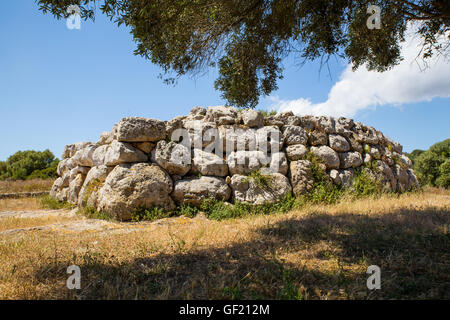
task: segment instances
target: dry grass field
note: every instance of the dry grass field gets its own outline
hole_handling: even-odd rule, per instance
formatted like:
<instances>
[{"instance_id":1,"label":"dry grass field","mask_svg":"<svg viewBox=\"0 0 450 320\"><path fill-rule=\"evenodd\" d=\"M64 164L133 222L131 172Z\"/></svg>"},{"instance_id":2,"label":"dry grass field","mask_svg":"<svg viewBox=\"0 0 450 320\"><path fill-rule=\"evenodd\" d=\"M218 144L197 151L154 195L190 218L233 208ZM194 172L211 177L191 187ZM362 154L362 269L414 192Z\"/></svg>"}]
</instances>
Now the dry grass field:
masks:
<instances>
[{"instance_id":1,"label":"dry grass field","mask_svg":"<svg viewBox=\"0 0 450 320\"><path fill-rule=\"evenodd\" d=\"M152 222L123 223L89 219L64 210L43 212L29 215L0 214L0 299L270 299L450 299L450 191L427 188L424 192L340 202L335 205L309 205L285 214L259 215L221 221L208 220L202 214L192 219L183 217L165 219ZM372 264L381 267L381 290L369 291L366 286L366 268ZM81 268L81 290L68 290L66 286L67 267L74 264ZM37 200L30 200L30 204L23 203L25 211L35 207ZM0 201L0 211L9 206Z\"/></svg>"},{"instance_id":2,"label":"dry grass field","mask_svg":"<svg viewBox=\"0 0 450 320\"><path fill-rule=\"evenodd\" d=\"M33 179L31 180L10 180L0 181L0 193L10 193L29 192L50 191L51 188L55 180L51 179L46 180L40 179Z\"/></svg>"}]
</instances>

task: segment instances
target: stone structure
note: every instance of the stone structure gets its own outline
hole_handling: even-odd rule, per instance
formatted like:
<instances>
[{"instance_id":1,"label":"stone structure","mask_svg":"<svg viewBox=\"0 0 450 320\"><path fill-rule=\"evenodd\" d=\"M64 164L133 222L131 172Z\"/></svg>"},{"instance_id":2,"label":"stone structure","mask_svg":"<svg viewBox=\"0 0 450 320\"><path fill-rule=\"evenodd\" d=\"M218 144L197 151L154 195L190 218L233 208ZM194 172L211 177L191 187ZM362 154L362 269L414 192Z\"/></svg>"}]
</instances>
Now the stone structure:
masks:
<instances>
[{"instance_id":1,"label":"stone structure","mask_svg":"<svg viewBox=\"0 0 450 320\"><path fill-rule=\"evenodd\" d=\"M362 168L384 185L387 190L404 192L418 185L417 179L411 168L412 163L402 152L402 146L373 128L346 118L299 116L286 112L270 116L254 110L239 111L231 107L220 106L207 108L196 107L191 110L190 114L167 121L137 117L124 118L109 132L104 132L97 143L84 142L72 144L65 147L58 169L58 177L49 195L61 201L68 201L81 207L88 206L122 220L130 219L132 211L137 208L161 207L170 211L183 204L198 205L205 199L212 198L224 201L238 201L258 204L277 201L290 193L301 195L309 192L314 184L311 173L312 164L306 157L312 153L322 161L321 165L333 182L347 188L351 188L356 169ZM262 185L253 180L252 173L257 171L267 177L271 184Z\"/></svg>"}]
</instances>

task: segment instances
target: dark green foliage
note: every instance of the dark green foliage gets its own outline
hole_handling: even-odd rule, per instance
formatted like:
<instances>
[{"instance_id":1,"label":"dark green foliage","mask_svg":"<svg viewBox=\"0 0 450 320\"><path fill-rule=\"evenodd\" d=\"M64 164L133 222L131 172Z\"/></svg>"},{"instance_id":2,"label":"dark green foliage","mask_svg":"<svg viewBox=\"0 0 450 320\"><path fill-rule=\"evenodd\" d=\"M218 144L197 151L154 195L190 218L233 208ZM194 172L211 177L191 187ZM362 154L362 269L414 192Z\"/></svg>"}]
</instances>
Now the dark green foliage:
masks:
<instances>
[{"instance_id":1,"label":"dark green foliage","mask_svg":"<svg viewBox=\"0 0 450 320\"><path fill-rule=\"evenodd\" d=\"M171 214L165 211L161 208L155 207L153 208L139 208L133 211L132 214L132 218L131 220L136 222L139 221L151 221L159 219L166 218L171 216Z\"/></svg>"},{"instance_id":2,"label":"dark green foliage","mask_svg":"<svg viewBox=\"0 0 450 320\"><path fill-rule=\"evenodd\" d=\"M415 160L414 170L421 184L440 187L449 188L450 184L450 163L449 165L450 157L450 138L434 145L428 150L420 154Z\"/></svg>"},{"instance_id":3,"label":"dark green foliage","mask_svg":"<svg viewBox=\"0 0 450 320\"><path fill-rule=\"evenodd\" d=\"M321 159L310 152L308 152L306 156L307 160L311 161L312 165L311 171L314 183L313 188L307 195L303 196L304 201L308 201L314 203L325 203L330 204L338 202L341 197L343 193L341 187L333 183L328 175L325 171L321 166L322 162Z\"/></svg>"},{"instance_id":4,"label":"dark green foliage","mask_svg":"<svg viewBox=\"0 0 450 320\"><path fill-rule=\"evenodd\" d=\"M365 170L356 170L353 182L352 189L352 193L356 198L378 195L382 193L382 184L373 177Z\"/></svg>"},{"instance_id":5,"label":"dark green foliage","mask_svg":"<svg viewBox=\"0 0 450 320\"><path fill-rule=\"evenodd\" d=\"M218 67L220 75L214 85L232 105L243 107L254 107L258 102L260 95L267 95L277 88L277 82L282 76L282 60L292 52L300 62L319 59L324 63L333 55L346 57L356 68L366 63L370 70L385 71L400 62L400 43L403 39L407 24L411 21L416 21L420 27L417 32L423 41L422 56L428 58L435 53L446 53L447 46L438 42L438 37L450 29L450 2L446 0L425 0L421 1L399 0L334 0L187 0L183 1L161 0L106 0L99 5L100 10L119 26L123 24L129 27L137 46L135 53L162 67L166 75L166 83L176 83L176 77L190 73L197 73L208 66ZM92 0L36 0L40 10L45 13L49 12L59 19L67 16L66 8L75 3L80 6L82 19L93 19L96 2ZM366 25L368 17L367 10L369 3L381 7L381 29L369 30Z\"/></svg>"},{"instance_id":6,"label":"dark green foliage","mask_svg":"<svg viewBox=\"0 0 450 320\"><path fill-rule=\"evenodd\" d=\"M44 151L36 151L32 150L24 151L17 151L14 155L10 156L6 162L0 162L0 180L8 179L17 180L21 180L37 178L46 179L58 177L56 171L59 161L59 160L55 158L52 152L48 149Z\"/></svg>"},{"instance_id":7,"label":"dark green foliage","mask_svg":"<svg viewBox=\"0 0 450 320\"><path fill-rule=\"evenodd\" d=\"M413 150L411 153L407 154L406 155L410 158L413 163L414 165L415 163L415 162L418 156L419 157L422 153L426 152L424 150L416 149L417 150Z\"/></svg>"}]
</instances>

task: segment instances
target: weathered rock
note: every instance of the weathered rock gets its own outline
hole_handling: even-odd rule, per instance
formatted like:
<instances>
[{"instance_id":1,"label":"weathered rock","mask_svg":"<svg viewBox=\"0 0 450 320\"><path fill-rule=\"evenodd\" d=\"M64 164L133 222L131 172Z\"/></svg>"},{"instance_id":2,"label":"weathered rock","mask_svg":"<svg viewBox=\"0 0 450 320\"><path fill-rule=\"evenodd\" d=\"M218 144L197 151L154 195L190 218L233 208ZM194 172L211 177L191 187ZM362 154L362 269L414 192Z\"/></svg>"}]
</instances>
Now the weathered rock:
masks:
<instances>
[{"instance_id":1,"label":"weathered rock","mask_svg":"<svg viewBox=\"0 0 450 320\"><path fill-rule=\"evenodd\" d=\"M354 173L353 169L349 169L345 170L331 170L330 173L330 177L335 184L343 186L345 188L349 188L352 186L354 177Z\"/></svg>"},{"instance_id":2,"label":"weathered rock","mask_svg":"<svg viewBox=\"0 0 450 320\"><path fill-rule=\"evenodd\" d=\"M62 155L62 159L66 159L70 158L74 156L76 152L84 148L89 145L91 145L94 143L90 142L78 142L78 143L67 145L65 147Z\"/></svg>"},{"instance_id":3,"label":"weathered rock","mask_svg":"<svg viewBox=\"0 0 450 320\"><path fill-rule=\"evenodd\" d=\"M361 154L357 152L344 152L346 153L341 153L339 154L340 162L340 167L344 169L350 168L354 168L358 167L362 165L363 161Z\"/></svg>"},{"instance_id":4,"label":"weathered rock","mask_svg":"<svg viewBox=\"0 0 450 320\"><path fill-rule=\"evenodd\" d=\"M265 180L267 180L267 184L255 181L253 178L241 175L234 175L231 179L230 185L232 189L232 193L234 201L257 204L272 203L280 200L291 192L292 188L287 177L278 173L275 173L265 176Z\"/></svg>"},{"instance_id":5,"label":"weathered rock","mask_svg":"<svg viewBox=\"0 0 450 320\"><path fill-rule=\"evenodd\" d=\"M199 177L201 178L193 177L175 182L174 190L172 194L172 198L179 206L184 204L198 206L206 199L216 199L222 201L226 201L230 198L231 190L223 178L205 176Z\"/></svg>"},{"instance_id":6,"label":"weathered rock","mask_svg":"<svg viewBox=\"0 0 450 320\"><path fill-rule=\"evenodd\" d=\"M245 175L256 171L265 166L270 164L270 160L263 151L234 151L229 154L227 158L227 162L231 176L236 174Z\"/></svg>"},{"instance_id":7,"label":"weathered rock","mask_svg":"<svg viewBox=\"0 0 450 320\"><path fill-rule=\"evenodd\" d=\"M128 163L144 162L148 161L148 157L141 151L135 148L130 144L121 142L114 140L108 147L104 156L104 162L102 163L97 162L96 165L100 165L104 164L108 166L114 166L119 164Z\"/></svg>"},{"instance_id":8,"label":"weathered rock","mask_svg":"<svg viewBox=\"0 0 450 320\"><path fill-rule=\"evenodd\" d=\"M101 134L101 135L98 142L99 145L106 145L111 143L114 139L114 133L112 132L106 131Z\"/></svg>"},{"instance_id":9,"label":"weathered rock","mask_svg":"<svg viewBox=\"0 0 450 320\"><path fill-rule=\"evenodd\" d=\"M67 158L62 160L58 163L57 170L57 174L62 177L64 175L72 169L77 165L72 158Z\"/></svg>"},{"instance_id":10,"label":"weathered rock","mask_svg":"<svg viewBox=\"0 0 450 320\"><path fill-rule=\"evenodd\" d=\"M306 155L307 154L307 150L305 146L303 145L292 145L287 147L286 148L286 154L289 161L295 161L303 159Z\"/></svg>"},{"instance_id":11,"label":"weathered rock","mask_svg":"<svg viewBox=\"0 0 450 320\"><path fill-rule=\"evenodd\" d=\"M238 118L238 114L236 109L231 107L221 106L217 106L215 107L209 107L207 111L205 116L205 120L209 122L213 122L218 126L223 125L227 125L236 124L236 122Z\"/></svg>"},{"instance_id":12,"label":"weathered rock","mask_svg":"<svg viewBox=\"0 0 450 320\"><path fill-rule=\"evenodd\" d=\"M350 150L350 145L347 140L343 137L339 135L334 134L330 134L329 137L329 146L334 150L338 152L346 152Z\"/></svg>"},{"instance_id":13,"label":"weathered rock","mask_svg":"<svg viewBox=\"0 0 450 320\"><path fill-rule=\"evenodd\" d=\"M356 122L354 128L353 126L353 130L354 132L353 137L357 142L364 143L372 145L376 145L379 141L378 136L376 130L372 127L368 127L358 122Z\"/></svg>"},{"instance_id":14,"label":"weathered rock","mask_svg":"<svg viewBox=\"0 0 450 320\"><path fill-rule=\"evenodd\" d=\"M119 122L117 132L117 140L123 142L156 142L165 138L166 136L166 130L164 122L159 120L139 117L128 117L124 118Z\"/></svg>"},{"instance_id":15,"label":"weathered rock","mask_svg":"<svg viewBox=\"0 0 450 320\"><path fill-rule=\"evenodd\" d=\"M69 203L76 204L78 200L78 195L82 187L86 176L81 174L79 174L70 182L68 192L68 196L67 200Z\"/></svg>"},{"instance_id":16,"label":"weathered rock","mask_svg":"<svg viewBox=\"0 0 450 320\"><path fill-rule=\"evenodd\" d=\"M168 140L175 141L175 138L177 137L172 137L172 135L175 130L183 128L183 124L187 117L182 116L178 116L173 119L169 120L170 121L165 122L166 130L166 138L167 136ZM192 120L200 120L198 119L194 117L195 118L189 118Z\"/></svg>"},{"instance_id":17,"label":"weathered rock","mask_svg":"<svg viewBox=\"0 0 450 320\"><path fill-rule=\"evenodd\" d=\"M242 110L241 116L244 124L245 125L249 127L260 127L264 125L264 118L263 114L259 111L257 111L252 109Z\"/></svg>"},{"instance_id":18,"label":"weathered rock","mask_svg":"<svg viewBox=\"0 0 450 320\"><path fill-rule=\"evenodd\" d=\"M167 171L170 175L178 175L183 176L188 173L191 168L191 150L184 146L184 145L173 142L159 141L156 147L152 152L152 161L155 162Z\"/></svg>"},{"instance_id":19,"label":"weathered rock","mask_svg":"<svg viewBox=\"0 0 450 320\"><path fill-rule=\"evenodd\" d=\"M279 152L270 155L270 164L268 168L263 168L265 169L272 173L279 173L285 175L287 175L289 167L287 158L285 153L283 152Z\"/></svg>"},{"instance_id":20,"label":"weathered rock","mask_svg":"<svg viewBox=\"0 0 450 320\"><path fill-rule=\"evenodd\" d=\"M237 126L225 125L227 126L221 126L218 128L220 140L223 141L223 149L228 154L233 151L253 150L257 150L257 131L256 129Z\"/></svg>"},{"instance_id":21,"label":"weathered rock","mask_svg":"<svg viewBox=\"0 0 450 320\"><path fill-rule=\"evenodd\" d=\"M175 206L170 196L173 189L173 184L169 175L156 164L141 163L117 165L107 177L105 182L99 193L97 210L100 212L105 212L111 216L121 220L127 220L131 219L133 211L140 208L147 208L160 207L166 210L173 210Z\"/></svg>"},{"instance_id":22,"label":"weathered rock","mask_svg":"<svg viewBox=\"0 0 450 320\"><path fill-rule=\"evenodd\" d=\"M223 177L228 175L228 166L225 160L217 155L213 153L205 152L199 149L194 149L194 155L192 161L194 169L203 175L210 176L218 176Z\"/></svg>"},{"instance_id":23,"label":"weathered rock","mask_svg":"<svg viewBox=\"0 0 450 320\"><path fill-rule=\"evenodd\" d=\"M340 166L340 160L338 155L336 151L327 146L322 146L318 147L311 147L310 151L315 155L320 158L328 169L338 169Z\"/></svg>"},{"instance_id":24,"label":"weathered rock","mask_svg":"<svg viewBox=\"0 0 450 320\"><path fill-rule=\"evenodd\" d=\"M283 136L285 144L289 146L290 145L303 144L303 145L307 144L308 138L308 136L306 132L302 127L298 126L295 126L287 125L283 127Z\"/></svg>"},{"instance_id":25,"label":"weathered rock","mask_svg":"<svg viewBox=\"0 0 450 320\"><path fill-rule=\"evenodd\" d=\"M268 116L264 118L264 125L267 126L272 126L280 128L284 126L285 124L281 121L276 119L275 116Z\"/></svg>"},{"instance_id":26,"label":"weathered rock","mask_svg":"<svg viewBox=\"0 0 450 320\"><path fill-rule=\"evenodd\" d=\"M73 162L74 161L75 165L82 166L86 166L91 167L95 165L93 159L93 155L98 146L94 144L91 144L77 151L72 158Z\"/></svg>"},{"instance_id":27,"label":"weathered rock","mask_svg":"<svg viewBox=\"0 0 450 320\"><path fill-rule=\"evenodd\" d=\"M183 123L183 128L187 130L187 135L183 137L182 143L187 146L191 142L191 147L199 149L207 146L215 142L219 137L219 132L214 122L204 122L200 120L185 120ZM186 143L185 139L189 139Z\"/></svg>"},{"instance_id":28,"label":"weathered rock","mask_svg":"<svg viewBox=\"0 0 450 320\"><path fill-rule=\"evenodd\" d=\"M311 131L308 136L308 143L313 146L317 146L326 145L328 144L328 134L322 131L316 131L318 130L315 131Z\"/></svg>"},{"instance_id":29,"label":"weathered rock","mask_svg":"<svg viewBox=\"0 0 450 320\"><path fill-rule=\"evenodd\" d=\"M103 186L106 179L108 175L114 168L103 165L101 166L92 167L88 172L78 196L78 206L82 208L85 207L97 208L98 202L98 194L100 190Z\"/></svg>"},{"instance_id":30,"label":"weathered rock","mask_svg":"<svg viewBox=\"0 0 450 320\"><path fill-rule=\"evenodd\" d=\"M204 108L200 106L195 106L197 107L192 108L188 116L189 119L194 120L203 120L205 117L207 112L206 108Z\"/></svg>"},{"instance_id":31,"label":"weathered rock","mask_svg":"<svg viewBox=\"0 0 450 320\"><path fill-rule=\"evenodd\" d=\"M153 150L156 145L154 143L148 142L143 142L139 143L135 143L134 146L138 149L146 154L149 154Z\"/></svg>"},{"instance_id":32,"label":"weathered rock","mask_svg":"<svg viewBox=\"0 0 450 320\"><path fill-rule=\"evenodd\" d=\"M257 145L258 150L262 150L264 152L270 152L274 153L278 152L282 150L284 137L280 130L275 126L267 126L257 129L256 133Z\"/></svg>"},{"instance_id":33,"label":"weathered rock","mask_svg":"<svg viewBox=\"0 0 450 320\"><path fill-rule=\"evenodd\" d=\"M312 189L314 183L311 170L312 168L312 163L307 160L301 160L297 161L292 161L290 164L290 181L292 185L294 195L298 196L306 194Z\"/></svg>"},{"instance_id":34,"label":"weathered rock","mask_svg":"<svg viewBox=\"0 0 450 320\"><path fill-rule=\"evenodd\" d=\"M334 118L330 117L322 116L318 117L315 117L317 125L317 127L319 130L328 134L334 134L336 131L335 125L336 125Z\"/></svg>"}]
</instances>

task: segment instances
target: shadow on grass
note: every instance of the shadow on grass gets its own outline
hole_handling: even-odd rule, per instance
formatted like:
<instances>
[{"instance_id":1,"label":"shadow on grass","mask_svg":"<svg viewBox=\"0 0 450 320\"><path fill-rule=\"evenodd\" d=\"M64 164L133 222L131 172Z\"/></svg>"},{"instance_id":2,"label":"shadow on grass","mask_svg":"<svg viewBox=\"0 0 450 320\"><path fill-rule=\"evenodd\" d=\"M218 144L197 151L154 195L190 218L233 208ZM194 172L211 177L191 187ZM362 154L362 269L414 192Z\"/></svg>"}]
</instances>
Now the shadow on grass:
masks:
<instances>
[{"instance_id":1,"label":"shadow on grass","mask_svg":"<svg viewBox=\"0 0 450 320\"><path fill-rule=\"evenodd\" d=\"M331 215L323 214L313 214L299 218L287 218L279 222L257 229L250 241L219 248L200 248L193 250L185 250L182 240L173 254L158 253L126 262L109 261L97 255L85 256L82 264L78 264L82 271L82 289L74 293L63 287L47 293L49 297L92 299L244 299L310 299L327 298L356 299L450 299L450 257L449 250L450 244L448 230L450 219L448 211L403 210L395 213L366 215L346 214ZM34 273L34 281L45 283L54 282L65 283L67 267L72 261L42 267ZM369 291L366 286L366 268L373 263L381 268L382 290Z\"/></svg>"}]
</instances>

